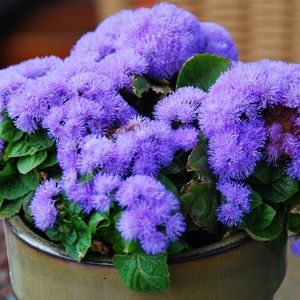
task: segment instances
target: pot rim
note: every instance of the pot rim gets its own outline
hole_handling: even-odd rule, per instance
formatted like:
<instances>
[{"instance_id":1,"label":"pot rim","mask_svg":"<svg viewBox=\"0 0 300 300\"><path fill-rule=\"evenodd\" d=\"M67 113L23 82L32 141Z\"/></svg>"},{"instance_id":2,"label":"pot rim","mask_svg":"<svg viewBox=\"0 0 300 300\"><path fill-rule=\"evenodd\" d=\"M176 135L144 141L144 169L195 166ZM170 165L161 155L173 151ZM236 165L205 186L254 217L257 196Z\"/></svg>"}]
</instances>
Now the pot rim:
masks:
<instances>
[{"instance_id":1,"label":"pot rim","mask_svg":"<svg viewBox=\"0 0 300 300\"><path fill-rule=\"evenodd\" d=\"M24 222L19 215L4 220L6 227L19 239L30 246L42 252L58 258L70 261L75 263L79 263L70 257L66 252L62 245L47 240L31 230ZM253 241L245 232L239 232L233 236L225 238L215 243L198 248L192 249L179 254L169 256L168 261L171 264L183 262L209 256L216 255L240 246L246 243ZM90 252L79 264L84 264L114 267L112 258L106 258Z\"/></svg>"}]
</instances>

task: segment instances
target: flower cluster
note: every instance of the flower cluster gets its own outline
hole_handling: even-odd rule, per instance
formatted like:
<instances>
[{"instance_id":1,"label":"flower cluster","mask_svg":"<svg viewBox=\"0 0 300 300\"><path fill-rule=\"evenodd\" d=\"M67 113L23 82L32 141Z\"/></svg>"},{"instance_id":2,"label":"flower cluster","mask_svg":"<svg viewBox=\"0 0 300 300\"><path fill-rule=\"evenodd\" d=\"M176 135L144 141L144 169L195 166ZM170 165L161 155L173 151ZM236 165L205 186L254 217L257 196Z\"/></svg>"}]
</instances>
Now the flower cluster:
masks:
<instances>
[{"instance_id":1,"label":"flower cluster","mask_svg":"<svg viewBox=\"0 0 300 300\"><path fill-rule=\"evenodd\" d=\"M257 162L262 159L274 166L282 159L288 159L287 174L293 178L300 179L300 159L299 112L298 108L300 99L299 87L300 77L300 70L299 65L279 62L262 61L253 63L244 63L240 62L236 64L219 78L215 85L211 88L200 109L200 119L201 127L209 140L209 160L211 168L218 176L221 182L225 180L228 183L219 190L227 197L227 202L220 207L218 214L220 219L226 224L236 224L241 220L241 216L249 211L249 203L244 207L232 205L232 190L240 186L240 201L251 201L246 199L250 194L247 188L240 182L252 175Z\"/></svg>"},{"instance_id":2,"label":"flower cluster","mask_svg":"<svg viewBox=\"0 0 300 300\"><path fill-rule=\"evenodd\" d=\"M9 217L20 211L26 221L45 233L48 238L62 244L70 256L80 261L89 250L102 253L103 248L112 249L115 255L114 262L122 277L127 264L132 270L125 281L130 288L147 291L167 288L167 267L159 277L154 266L145 270L147 276L140 276L141 269L130 262L135 255L161 265L164 254L175 254L187 249L221 239L235 231L227 229L234 226L258 240L271 241L270 246L284 243L287 228L296 234L290 249L300 256L299 188L300 174L300 65L265 60L252 63L237 62L237 49L229 33L220 25L198 21L194 15L171 4L161 3L153 7L122 11L105 20L92 32L86 34L75 44L67 58L61 59L53 56L33 59L0 71L0 198L3 202L0 211L1 215ZM153 278L153 283L146 282L145 277ZM103 247L93 247L99 242Z\"/></svg>"},{"instance_id":3,"label":"flower cluster","mask_svg":"<svg viewBox=\"0 0 300 300\"><path fill-rule=\"evenodd\" d=\"M123 11L112 16L104 21L92 32L86 33L74 46L69 57L63 60L56 57L36 58L8 68L1 71L0 92L0 111L6 111L18 129L31 135L41 128L47 130L50 137L56 140L58 163L63 172L59 187L54 180L47 181L37 189L31 207L36 226L42 230L53 226L57 213L55 197L63 190L69 200L78 203L87 215L93 211L108 212L113 204L117 202L124 211L119 223L120 232L125 239L139 240L144 250L148 253L155 254L164 251L170 243L178 238L184 230L184 220L179 211L179 200L171 193L155 178L161 170L171 164L176 154L180 151L188 152L195 146L200 131L198 121L199 108L206 94L199 89L190 87L183 88L153 104L151 115L144 116L131 106L124 95L128 93L133 96L132 81L135 76L146 76L154 80L162 81L171 80L179 71L186 60L195 54L208 52L223 55L233 60L237 60L237 51L231 38L225 29L220 26L199 22L194 15L171 4L163 3L150 8ZM85 175L89 180L81 180Z\"/></svg>"},{"instance_id":4,"label":"flower cluster","mask_svg":"<svg viewBox=\"0 0 300 300\"><path fill-rule=\"evenodd\" d=\"M148 70L144 69L144 73L154 78L158 78L171 79L180 69L182 65L188 58L197 53L211 53L224 56L237 61L238 53L230 35L223 27L215 24L200 23L195 16L188 12L173 5L165 3L161 3L151 8L142 8L134 11L126 10L110 17L100 24L94 32L90 32L81 38L72 50L72 55L78 57L85 57L90 61L99 61L108 56L108 61L113 61L116 56L118 60L120 55L107 55L117 53L120 51L134 51L137 55L135 59L131 55L127 55L127 59L130 63L131 59L141 62L139 68L144 67L145 62L148 66ZM107 74L119 77L122 75L117 73L122 68L117 63L117 69L107 69Z\"/></svg>"},{"instance_id":5,"label":"flower cluster","mask_svg":"<svg viewBox=\"0 0 300 300\"><path fill-rule=\"evenodd\" d=\"M151 177L143 175L135 175L124 181L116 195L116 198L121 207L127 208L119 221L119 228L124 239L129 240L139 239L142 247L147 253L154 254L162 252L168 246L170 241L174 241L185 231L183 216L178 212L179 204L176 198L171 192L167 191L163 185Z\"/></svg>"}]
</instances>

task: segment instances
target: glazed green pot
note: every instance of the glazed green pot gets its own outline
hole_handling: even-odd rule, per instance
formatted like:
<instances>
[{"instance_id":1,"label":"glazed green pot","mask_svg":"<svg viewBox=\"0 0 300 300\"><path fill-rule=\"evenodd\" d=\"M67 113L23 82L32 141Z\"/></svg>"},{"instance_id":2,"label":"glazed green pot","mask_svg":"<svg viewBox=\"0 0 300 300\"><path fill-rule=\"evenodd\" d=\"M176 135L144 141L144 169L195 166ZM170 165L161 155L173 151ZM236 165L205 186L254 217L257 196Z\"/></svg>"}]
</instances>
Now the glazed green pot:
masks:
<instances>
[{"instance_id":1,"label":"glazed green pot","mask_svg":"<svg viewBox=\"0 0 300 300\"><path fill-rule=\"evenodd\" d=\"M18 216L5 221L5 231L10 272L12 286L19 300L138 300L169 300L270 300L282 282L286 271L286 247L280 251L273 251L268 248L265 243L252 241L245 234L241 233L211 245L190 251L171 258L169 262L171 285L170 292L154 293L138 293L128 290L122 282L110 259L90 257L82 263L78 263L69 258L61 247L42 238L30 230Z\"/></svg>"}]
</instances>

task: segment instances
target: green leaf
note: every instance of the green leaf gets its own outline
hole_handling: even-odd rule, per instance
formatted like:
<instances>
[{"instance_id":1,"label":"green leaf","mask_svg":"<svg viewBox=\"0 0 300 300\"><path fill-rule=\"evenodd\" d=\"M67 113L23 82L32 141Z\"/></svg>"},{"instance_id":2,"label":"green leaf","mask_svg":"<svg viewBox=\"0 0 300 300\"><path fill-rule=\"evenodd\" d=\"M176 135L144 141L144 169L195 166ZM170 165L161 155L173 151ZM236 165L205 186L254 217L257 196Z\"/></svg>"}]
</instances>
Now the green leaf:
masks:
<instances>
[{"instance_id":1,"label":"green leaf","mask_svg":"<svg viewBox=\"0 0 300 300\"><path fill-rule=\"evenodd\" d=\"M117 228L113 228L113 230L109 230L109 228L104 228L104 230L106 230L108 234L109 235L105 236L105 241L108 243L113 245L113 248L114 254L133 254L144 253L138 241L128 240L124 240L121 235L118 229ZM103 233L100 235L104 236ZM117 223L118 222L114 223L117 224Z\"/></svg>"},{"instance_id":2,"label":"green leaf","mask_svg":"<svg viewBox=\"0 0 300 300\"><path fill-rule=\"evenodd\" d=\"M142 98L142 95L147 92L153 91L157 94L167 95L171 93L172 89L167 85L165 85L154 83L142 76L136 76L133 80L132 85L134 93L138 98Z\"/></svg>"},{"instance_id":3,"label":"green leaf","mask_svg":"<svg viewBox=\"0 0 300 300\"><path fill-rule=\"evenodd\" d=\"M79 182L83 184L86 183L87 183L93 179L94 178L94 174L93 173L89 173L84 175L83 175L79 177Z\"/></svg>"},{"instance_id":4,"label":"green leaf","mask_svg":"<svg viewBox=\"0 0 300 300\"><path fill-rule=\"evenodd\" d=\"M203 184L193 183L189 188L185 196L190 197L190 204L191 202L190 211L190 215L192 219L195 224L202 227L208 231L213 231L217 223L217 220L215 212L216 208L218 204L218 194L215 188L211 187L207 184Z\"/></svg>"},{"instance_id":5,"label":"green leaf","mask_svg":"<svg viewBox=\"0 0 300 300\"><path fill-rule=\"evenodd\" d=\"M41 164L46 159L47 155L47 151L40 151L31 156L25 156L18 159L17 166L18 169L21 174L26 174Z\"/></svg>"},{"instance_id":6,"label":"green leaf","mask_svg":"<svg viewBox=\"0 0 300 300\"><path fill-rule=\"evenodd\" d=\"M32 170L32 171L24 175L22 174L20 174L20 179L21 183L25 186L30 190L35 190L36 188L39 184L39 177L38 173L34 170Z\"/></svg>"},{"instance_id":7,"label":"green leaf","mask_svg":"<svg viewBox=\"0 0 300 300\"><path fill-rule=\"evenodd\" d=\"M62 170L58 164L55 165L51 167L47 168L46 173L48 174L48 178L52 178L58 181L60 181L62 177Z\"/></svg>"},{"instance_id":8,"label":"green leaf","mask_svg":"<svg viewBox=\"0 0 300 300\"><path fill-rule=\"evenodd\" d=\"M30 224L34 223L33 222L33 218L32 213L30 206L34 195L34 192L32 191L24 197L23 202L23 208L25 221Z\"/></svg>"},{"instance_id":9,"label":"green leaf","mask_svg":"<svg viewBox=\"0 0 300 300\"><path fill-rule=\"evenodd\" d=\"M283 248L286 244L288 239L288 233L286 229L284 227L283 230L281 234L275 239L268 242L268 244L267 244L270 249L274 251L278 251Z\"/></svg>"},{"instance_id":10,"label":"green leaf","mask_svg":"<svg viewBox=\"0 0 300 300\"><path fill-rule=\"evenodd\" d=\"M13 175L17 174L17 169L13 163L9 161L5 164L5 165L3 169L0 172L0 179L4 179L8 177L15 176Z\"/></svg>"},{"instance_id":11,"label":"green leaf","mask_svg":"<svg viewBox=\"0 0 300 300\"><path fill-rule=\"evenodd\" d=\"M288 228L289 230L294 232L295 233L300 234L300 215L298 214L291 214L289 215L288 224Z\"/></svg>"},{"instance_id":12,"label":"green leaf","mask_svg":"<svg viewBox=\"0 0 300 300\"><path fill-rule=\"evenodd\" d=\"M81 215L79 214L83 211L81 211L81 207L78 203L67 200L68 201L67 204L67 211L68 211L70 215Z\"/></svg>"},{"instance_id":13,"label":"green leaf","mask_svg":"<svg viewBox=\"0 0 300 300\"><path fill-rule=\"evenodd\" d=\"M2 182L1 181L0 195L0 199L13 200L21 197L27 194L30 190L28 187L23 184L19 176L16 177Z\"/></svg>"},{"instance_id":14,"label":"green leaf","mask_svg":"<svg viewBox=\"0 0 300 300\"><path fill-rule=\"evenodd\" d=\"M68 243L68 241L64 241L64 247L65 245L67 251L71 257L79 261L85 256L87 252L91 245L91 234L88 227L83 220L81 220L78 216L74 215L71 219L72 224L75 231L76 231L77 237L76 241L72 243Z\"/></svg>"},{"instance_id":15,"label":"green leaf","mask_svg":"<svg viewBox=\"0 0 300 300\"><path fill-rule=\"evenodd\" d=\"M277 203L283 202L288 200L298 192L298 181L293 179L286 175L284 175L272 183L271 185L261 188L260 192L263 197L272 202Z\"/></svg>"},{"instance_id":16,"label":"green leaf","mask_svg":"<svg viewBox=\"0 0 300 300\"><path fill-rule=\"evenodd\" d=\"M88 228L92 235L98 230L96 229L104 228L108 227L111 223L111 221L109 215L106 213L105 213L96 212L92 214L88 222Z\"/></svg>"},{"instance_id":17,"label":"green leaf","mask_svg":"<svg viewBox=\"0 0 300 300\"><path fill-rule=\"evenodd\" d=\"M21 139L11 145L9 149L7 149L7 154L9 158L17 157L21 157L30 155L34 155L36 152L40 151L45 150L52 147L54 143L54 140L50 139L45 131L39 131L32 135L27 135L25 136Z\"/></svg>"},{"instance_id":18,"label":"green leaf","mask_svg":"<svg viewBox=\"0 0 300 300\"><path fill-rule=\"evenodd\" d=\"M55 165L58 163L57 159L57 155L55 151L49 151L47 154L47 158L39 165L39 169L43 169L54 166Z\"/></svg>"},{"instance_id":19,"label":"green leaf","mask_svg":"<svg viewBox=\"0 0 300 300\"><path fill-rule=\"evenodd\" d=\"M263 202L263 201L260 195L256 191L252 191L251 196L252 201L251 204L252 209L257 208L264 203Z\"/></svg>"},{"instance_id":20,"label":"green leaf","mask_svg":"<svg viewBox=\"0 0 300 300\"><path fill-rule=\"evenodd\" d=\"M283 175L284 171L284 167L282 166L273 167L264 162L260 161L261 162L258 162L255 168L253 175L256 180L258 180L259 183L264 184L268 184L278 179Z\"/></svg>"},{"instance_id":21,"label":"green leaf","mask_svg":"<svg viewBox=\"0 0 300 300\"><path fill-rule=\"evenodd\" d=\"M267 164L262 162L258 162L254 171L253 175L260 183L267 184L272 182L272 178L273 178L272 174L272 170Z\"/></svg>"},{"instance_id":22,"label":"green leaf","mask_svg":"<svg viewBox=\"0 0 300 300\"><path fill-rule=\"evenodd\" d=\"M73 229L71 230L66 234L65 235L65 242L70 245L74 244L76 241L78 237L77 234L76 230Z\"/></svg>"},{"instance_id":23,"label":"green leaf","mask_svg":"<svg viewBox=\"0 0 300 300\"><path fill-rule=\"evenodd\" d=\"M166 189L172 193L178 198L180 197L178 196L180 196L176 186L174 184L168 177L160 173L157 177L158 180L164 185Z\"/></svg>"},{"instance_id":24,"label":"green leaf","mask_svg":"<svg viewBox=\"0 0 300 300\"><path fill-rule=\"evenodd\" d=\"M276 214L276 210L275 210L270 206L264 203L259 206L259 207L255 208L244 218L244 222L246 222L248 227L259 230L263 229L269 226L272 222Z\"/></svg>"},{"instance_id":25,"label":"green leaf","mask_svg":"<svg viewBox=\"0 0 300 300\"><path fill-rule=\"evenodd\" d=\"M177 241L171 243L168 248L167 251L168 255L172 255L181 253L185 248L186 250L186 248L185 244L181 241L177 240Z\"/></svg>"},{"instance_id":26,"label":"green leaf","mask_svg":"<svg viewBox=\"0 0 300 300\"><path fill-rule=\"evenodd\" d=\"M193 149L191 153L188 158L187 169L189 171L194 171L199 173L202 175L206 175L211 176L212 173L209 169L207 157L207 148L208 148L207 144L207 140L203 135L199 135L199 139L197 144Z\"/></svg>"},{"instance_id":27,"label":"green leaf","mask_svg":"<svg viewBox=\"0 0 300 300\"><path fill-rule=\"evenodd\" d=\"M192 86L197 87L207 92L220 76L223 73L228 69L231 64L230 60L226 59L226 58L210 54L197 54L185 62L178 76L177 80L176 89L187 86Z\"/></svg>"},{"instance_id":28,"label":"green leaf","mask_svg":"<svg viewBox=\"0 0 300 300\"><path fill-rule=\"evenodd\" d=\"M47 228L45 231L46 234L49 239L53 241L61 241L62 238L61 233L56 227L52 227L54 228Z\"/></svg>"},{"instance_id":29,"label":"green leaf","mask_svg":"<svg viewBox=\"0 0 300 300\"><path fill-rule=\"evenodd\" d=\"M13 200L6 200L2 201L0 208L0 218L7 218L11 217L19 212L24 202L28 201L28 199L32 197L32 196L31 192L23 197Z\"/></svg>"},{"instance_id":30,"label":"green leaf","mask_svg":"<svg viewBox=\"0 0 300 300\"><path fill-rule=\"evenodd\" d=\"M185 152L184 151L180 151L176 153L172 162L169 166L166 167L161 170L162 173L167 175L174 174L182 174L186 172L186 162L187 156Z\"/></svg>"},{"instance_id":31,"label":"green leaf","mask_svg":"<svg viewBox=\"0 0 300 300\"><path fill-rule=\"evenodd\" d=\"M135 254L130 255L114 255L113 261L122 280L127 287L132 290L139 292L168 291L169 287L169 274L167 262L167 259L165 255L157 255Z\"/></svg>"},{"instance_id":32,"label":"green leaf","mask_svg":"<svg viewBox=\"0 0 300 300\"><path fill-rule=\"evenodd\" d=\"M284 219L284 213L282 212L277 212L277 213L274 218L270 225L264 228L260 229L249 227L247 225L245 221L243 224L239 225L239 228L244 229L249 235L252 238L259 241L268 241L273 240L280 236L281 233L284 228L284 223L283 225Z\"/></svg>"},{"instance_id":33,"label":"green leaf","mask_svg":"<svg viewBox=\"0 0 300 300\"><path fill-rule=\"evenodd\" d=\"M0 140L8 141L16 141L20 139L22 137L23 133L22 131L16 128L12 120L7 116L3 116L3 119L1 123L0 121Z\"/></svg>"}]
</instances>

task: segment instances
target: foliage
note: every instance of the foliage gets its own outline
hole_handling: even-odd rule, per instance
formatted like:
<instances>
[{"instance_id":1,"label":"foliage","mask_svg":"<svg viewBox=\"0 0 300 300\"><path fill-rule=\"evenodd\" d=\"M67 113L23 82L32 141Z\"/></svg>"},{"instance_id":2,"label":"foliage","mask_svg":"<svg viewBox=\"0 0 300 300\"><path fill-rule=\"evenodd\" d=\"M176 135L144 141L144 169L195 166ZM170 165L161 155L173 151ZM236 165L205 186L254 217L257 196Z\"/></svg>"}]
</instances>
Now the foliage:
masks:
<instances>
[{"instance_id":1,"label":"foliage","mask_svg":"<svg viewBox=\"0 0 300 300\"><path fill-rule=\"evenodd\" d=\"M0 105L3 109L0 124L0 217L8 218L18 214L31 226L43 231L49 239L63 245L68 255L78 262L85 258L89 251L111 258L126 287L138 292L167 291L170 285L167 257L208 242L219 240L237 230L242 230L255 240L266 242L275 250L286 243L288 229L300 236L300 203L299 178L292 175L299 161L288 161L287 154L279 155L281 159L272 164L267 152L268 142L262 139L268 135L260 127L273 127L274 112L268 117L275 104L256 113L265 121L250 123L254 108L240 112L253 102L230 108L229 95L239 99L260 95L259 102L267 101L254 89L247 81L253 78L246 67L241 78L235 82L232 73L235 67L241 65L226 58L205 52L205 45L199 46L199 22L191 15L181 10L176 24L171 23L176 7L163 4L152 10L163 15L164 24L157 28L158 20L152 24L150 18L145 28L145 39L131 40L130 32L138 32L133 28L142 19L128 21L128 30L114 34L102 46L88 45L87 34L73 49L70 58L63 62L55 58L30 61L5 71L8 79L0 87ZM241 84L243 93L239 94L234 90L220 100L219 96L222 90L217 84L229 75L231 89ZM285 112L294 118L285 119L280 115L275 121L286 121L281 128L297 130L288 122L295 119L295 111L289 107ZM208 113L208 128L204 122L203 104L215 114ZM158 40L157 30L161 30L171 37ZM218 123L218 116L227 113L233 117ZM189 45L182 43L180 33L189 37ZM285 137L292 146L294 142L291 136ZM244 136L255 140L243 143ZM212 53L227 52L223 49L216 49ZM235 156L231 153L235 151L242 151ZM199 241L204 235L208 241ZM224 101L220 108L217 101Z\"/></svg>"}]
</instances>

